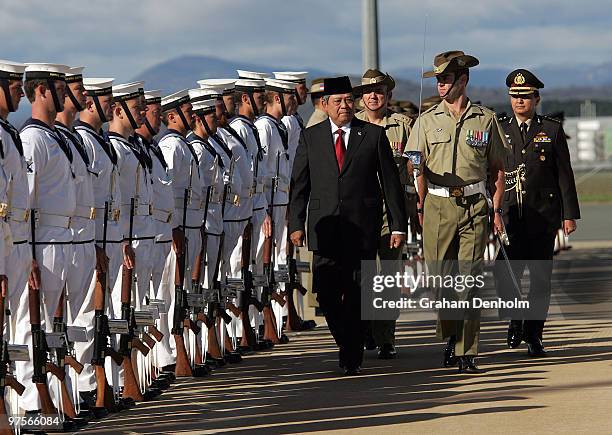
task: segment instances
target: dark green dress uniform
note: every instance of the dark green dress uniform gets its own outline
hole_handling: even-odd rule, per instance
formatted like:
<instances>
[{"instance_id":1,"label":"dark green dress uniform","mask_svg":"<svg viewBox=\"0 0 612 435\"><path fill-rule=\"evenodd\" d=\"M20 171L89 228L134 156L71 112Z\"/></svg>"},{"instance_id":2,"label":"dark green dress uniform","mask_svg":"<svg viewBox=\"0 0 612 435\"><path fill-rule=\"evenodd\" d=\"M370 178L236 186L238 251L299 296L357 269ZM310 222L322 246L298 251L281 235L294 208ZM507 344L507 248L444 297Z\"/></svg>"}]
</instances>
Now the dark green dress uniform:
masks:
<instances>
[{"instance_id":1,"label":"dark green dress uniform","mask_svg":"<svg viewBox=\"0 0 612 435\"><path fill-rule=\"evenodd\" d=\"M530 303L529 311L500 311L500 316L518 321L524 320L522 336L529 345L541 347L542 333L549 306L551 290L552 259L556 233L564 220L581 218L575 184L566 137L561 122L551 118L536 115L521 128L520 121L513 115L498 119L512 150L506 157L506 189L503 200L503 206L507 232L510 244L505 248L519 286L526 265L530 271L530 285L527 299ZM496 263L495 274L499 296L510 301L520 296L509 274L509 269L500 252ZM510 93L519 92L528 96L530 86L532 94L544 85L526 70L517 70L509 75ZM525 91L516 91L519 86Z\"/></svg>"}]
</instances>

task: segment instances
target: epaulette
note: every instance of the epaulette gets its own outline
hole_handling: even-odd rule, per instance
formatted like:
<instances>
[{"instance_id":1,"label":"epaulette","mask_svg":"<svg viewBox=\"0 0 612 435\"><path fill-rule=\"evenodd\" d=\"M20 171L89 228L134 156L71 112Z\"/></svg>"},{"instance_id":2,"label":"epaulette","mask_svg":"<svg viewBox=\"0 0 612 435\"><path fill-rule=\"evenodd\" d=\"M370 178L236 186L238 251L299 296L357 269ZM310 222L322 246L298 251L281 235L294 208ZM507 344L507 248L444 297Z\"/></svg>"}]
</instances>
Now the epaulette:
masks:
<instances>
[{"instance_id":1,"label":"epaulette","mask_svg":"<svg viewBox=\"0 0 612 435\"><path fill-rule=\"evenodd\" d=\"M389 116L398 121L409 125L409 126L413 124L413 119L408 116L404 114L392 111Z\"/></svg>"},{"instance_id":2,"label":"epaulette","mask_svg":"<svg viewBox=\"0 0 612 435\"><path fill-rule=\"evenodd\" d=\"M432 106L426 110L422 112L421 111L421 116L428 113L433 111L437 109L440 103L439 103Z\"/></svg>"},{"instance_id":3,"label":"epaulette","mask_svg":"<svg viewBox=\"0 0 612 435\"><path fill-rule=\"evenodd\" d=\"M499 122L503 122L509 120L510 118L507 114L503 113L497 116L497 118Z\"/></svg>"},{"instance_id":4,"label":"epaulette","mask_svg":"<svg viewBox=\"0 0 612 435\"><path fill-rule=\"evenodd\" d=\"M554 122L561 125L563 124L562 121L556 118L551 117L544 115L540 115L540 117L544 120L546 120Z\"/></svg>"}]
</instances>

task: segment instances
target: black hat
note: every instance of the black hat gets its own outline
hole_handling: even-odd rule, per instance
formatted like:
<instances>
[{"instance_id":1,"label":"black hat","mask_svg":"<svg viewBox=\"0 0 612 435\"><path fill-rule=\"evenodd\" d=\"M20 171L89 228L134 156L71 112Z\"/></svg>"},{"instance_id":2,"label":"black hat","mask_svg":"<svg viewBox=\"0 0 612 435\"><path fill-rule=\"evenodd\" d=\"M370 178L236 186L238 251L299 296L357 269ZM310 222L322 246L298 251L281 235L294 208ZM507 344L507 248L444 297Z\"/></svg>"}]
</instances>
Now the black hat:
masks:
<instances>
[{"instance_id":1,"label":"black hat","mask_svg":"<svg viewBox=\"0 0 612 435\"><path fill-rule=\"evenodd\" d=\"M506 79L506 84L509 88L509 95L529 95L544 87L544 84L531 72L525 69L516 69L509 74Z\"/></svg>"},{"instance_id":2,"label":"black hat","mask_svg":"<svg viewBox=\"0 0 612 435\"><path fill-rule=\"evenodd\" d=\"M324 79L323 91L323 95L330 95L352 93L353 91L352 86L350 80L348 76L340 76L342 77L328 78Z\"/></svg>"}]
</instances>

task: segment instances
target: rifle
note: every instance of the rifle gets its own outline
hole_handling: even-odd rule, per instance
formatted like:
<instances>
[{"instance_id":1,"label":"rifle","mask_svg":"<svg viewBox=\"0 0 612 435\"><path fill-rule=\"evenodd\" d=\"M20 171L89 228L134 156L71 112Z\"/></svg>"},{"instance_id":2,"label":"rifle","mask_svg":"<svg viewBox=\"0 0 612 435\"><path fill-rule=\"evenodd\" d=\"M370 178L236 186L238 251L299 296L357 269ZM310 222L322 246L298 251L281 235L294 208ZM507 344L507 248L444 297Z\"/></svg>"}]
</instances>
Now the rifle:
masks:
<instances>
[{"instance_id":1,"label":"rifle","mask_svg":"<svg viewBox=\"0 0 612 435\"><path fill-rule=\"evenodd\" d=\"M288 331L302 331L312 329L317 326L313 320L308 321L304 321L297 312L294 300L294 290L298 291L304 296L307 292L306 288L299 282L298 273L303 272L310 272L310 267L308 262L298 262L294 257L294 247L289 239L287 246L288 275L289 281L285 285L285 295L287 299L288 309L286 327Z\"/></svg>"},{"instance_id":2,"label":"rifle","mask_svg":"<svg viewBox=\"0 0 612 435\"><path fill-rule=\"evenodd\" d=\"M100 409L104 408L111 412L115 412L118 410L114 398L113 390L108 383L104 367L105 358L108 354L117 365L121 365L123 358L109 343L111 333L109 325L108 317L105 312L106 308L106 298L108 293L107 280L107 273L98 271L96 285L94 291L94 308L95 312L94 323L94 348L93 357L91 362L94 367L97 387L95 409ZM102 248L103 252L106 253L108 217L109 211L109 204L106 200L104 210Z\"/></svg>"},{"instance_id":3,"label":"rifle","mask_svg":"<svg viewBox=\"0 0 612 435\"><path fill-rule=\"evenodd\" d=\"M4 338L4 328L5 300L7 292L6 279L0 282L1 289L0 300L0 328L3 328L0 332L0 434L4 435L8 435L13 433L7 417L7 411L5 401L5 390L7 386L11 388L20 396L24 393L25 387L21 384L12 376L8 372L11 361L8 342ZM25 346L25 352L27 356L27 346Z\"/></svg>"},{"instance_id":4,"label":"rifle","mask_svg":"<svg viewBox=\"0 0 612 435\"><path fill-rule=\"evenodd\" d=\"M121 302L121 308L122 320L127 321L128 325L128 329L127 334L121 335L119 352L122 356L122 365L124 376L124 381L123 398L131 399L135 401L143 401L144 397L140 390L133 367L132 360L132 348L135 348L146 356L150 349L135 336L135 324L134 311L131 305L132 286L134 281L133 276L133 270L123 266L122 271ZM135 209L135 198L131 198L130 205L129 230L127 242L131 247L133 235L133 225Z\"/></svg>"},{"instance_id":5,"label":"rifle","mask_svg":"<svg viewBox=\"0 0 612 435\"><path fill-rule=\"evenodd\" d=\"M226 312L222 303L222 286L219 277L220 268L222 260L225 235L223 231L219 239L218 253L214 269L212 283L213 281L213 288L216 292L216 301L209 304L208 314L211 318L208 324L208 335L209 351L213 359L218 360L222 360L225 364L225 356L221 349L218 337L216 331L217 327L221 328L221 320L227 323L231 322L231 318ZM234 161L232 158L228 173L224 175L224 186L221 204L221 215L225 215L225 208L231 188L230 185L233 178L234 165ZM225 344L225 330L222 336Z\"/></svg>"},{"instance_id":6,"label":"rifle","mask_svg":"<svg viewBox=\"0 0 612 435\"><path fill-rule=\"evenodd\" d=\"M264 320L264 339L270 341L274 344L280 344L281 340L277 333L277 323L271 305L271 299L284 306L284 298L276 292L276 280L274 272L275 227L274 216L274 199L278 186L280 167L280 159L281 153L278 151L276 161L276 172L272 180L271 199L268 212L271 219L271 235L264 240L263 251L263 266L264 274L267 278L267 284L263 286L262 296Z\"/></svg>"},{"instance_id":7,"label":"rifle","mask_svg":"<svg viewBox=\"0 0 612 435\"><path fill-rule=\"evenodd\" d=\"M253 349L257 349L257 341L254 330L251 326L249 312L251 304L261 313L263 310L263 305L253 294L254 286L253 279L253 275L249 268L251 263L251 246L253 226L250 221L246 226L243 233L242 242L241 272L244 285L244 290L241 295L242 296L240 305L241 309L241 318L243 334L241 340L241 347Z\"/></svg>"},{"instance_id":8,"label":"rifle","mask_svg":"<svg viewBox=\"0 0 612 435\"><path fill-rule=\"evenodd\" d=\"M60 381L64 379L65 374L63 370L48 361L46 335L41 326L41 313L40 290L28 285L28 296L30 319L32 338L33 362L33 372L32 381L35 385L38 393L41 406L41 413L47 415L56 415L58 411L54 405L50 395L47 383L47 372L50 372L57 377ZM31 218L32 259L36 262L36 212L32 209Z\"/></svg>"},{"instance_id":9,"label":"rifle","mask_svg":"<svg viewBox=\"0 0 612 435\"><path fill-rule=\"evenodd\" d=\"M185 256L187 251L186 222L187 205L190 197L190 189L188 186L184 192L183 204L182 227L184 238L184 245L183 252L176 254L175 291L175 301L172 334L174 335L177 355L176 359L175 372L175 377L192 377L193 373L186 350L184 338L184 327L187 316L186 311L186 293L184 289L184 281L186 262Z\"/></svg>"}]
</instances>

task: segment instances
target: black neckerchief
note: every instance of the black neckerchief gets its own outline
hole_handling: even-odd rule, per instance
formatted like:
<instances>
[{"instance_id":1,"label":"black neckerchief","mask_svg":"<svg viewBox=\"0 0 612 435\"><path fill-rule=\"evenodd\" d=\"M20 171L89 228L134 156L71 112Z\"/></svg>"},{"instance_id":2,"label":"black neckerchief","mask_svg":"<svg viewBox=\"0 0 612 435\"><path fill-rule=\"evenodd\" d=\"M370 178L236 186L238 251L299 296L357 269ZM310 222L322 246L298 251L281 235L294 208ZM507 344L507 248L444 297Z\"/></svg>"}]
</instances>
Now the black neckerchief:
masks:
<instances>
[{"instance_id":1,"label":"black neckerchief","mask_svg":"<svg viewBox=\"0 0 612 435\"><path fill-rule=\"evenodd\" d=\"M291 116L294 116L297 120L299 125L302 130L305 128L303 120L300 114L296 112L296 113Z\"/></svg>"},{"instance_id":2,"label":"black neckerchief","mask_svg":"<svg viewBox=\"0 0 612 435\"><path fill-rule=\"evenodd\" d=\"M202 144L207 151L211 154L213 158L217 158L218 164L223 170L224 166L224 165L222 160L213 146L205 139L192 132L190 136L191 136L191 140L190 143L194 143L196 142Z\"/></svg>"},{"instance_id":3,"label":"black neckerchief","mask_svg":"<svg viewBox=\"0 0 612 435\"><path fill-rule=\"evenodd\" d=\"M242 146L248 154L249 151L247 146L245 142L242 137L238 134L236 130L235 130L228 124L225 128Z\"/></svg>"},{"instance_id":4,"label":"black neckerchief","mask_svg":"<svg viewBox=\"0 0 612 435\"><path fill-rule=\"evenodd\" d=\"M227 145L223 139L216 133L215 132L212 136L227 155L230 159L230 161L233 157L232 151L231 150Z\"/></svg>"},{"instance_id":5,"label":"black neckerchief","mask_svg":"<svg viewBox=\"0 0 612 435\"><path fill-rule=\"evenodd\" d=\"M24 154L22 142L18 131L13 125L1 118L0 119L0 125L8 132L12 139L19 154L23 157Z\"/></svg>"},{"instance_id":6,"label":"black neckerchief","mask_svg":"<svg viewBox=\"0 0 612 435\"><path fill-rule=\"evenodd\" d=\"M58 145L63 152L66 157L69 161L71 169L71 174L73 178L75 177L74 173L72 169L73 155L69 145L64 138L64 137L55 127L51 128L43 122L36 119L30 118L23 124L22 131L28 127L32 127L41 129L49 133L56 141Z\"/></svg>"},{"instance_id":7,"label":"black neckerchief","mask_svg":"<svg viewBox=\"0 0 612 435\"><path fill-rule=\"evenodd\" d=\"M141 144L145 150L154 155L158 160L164 169L165 170L169 169L167 163L160 149L155 140L149 141L144 137L136 132L136 137L140 140Z\"/></svg>"},{"instance_id":8,"label":"black neckerchief","mask_svg":"<svg viewBox=\"0 0 612 435\"><path fill-rule=\"evenodd\" d=\"M89 156L88 156L80 137L78 134L74 134L69 128L60 122L56 121L55 125L59 132L63 134L65 138L71 141L80 156L87 167L89 167L90 163Z\"/></svg>"},{"instance_id":9,"label":"black neckerchief","mask_svg":"<svg viewBox=\"0 0 612 435\"><path fill-rule=\"evenodd\" d=\"M260 116L269 119L273 122L277 129L279 135L281 139L284 150L287 151L288 149L288 133L283 123L277 120L273 117L267 113Z\"/></svg>"},{"instance_id":10,"label":"black neckerchief","mask_svg":"<svg viewBox=\"0 0 612 435\"><path fill-rule=\"evenodd\" d=\"M118 162L118 157L116 151L104 137L98 132L89 124L85 122L79 120L74 123L75 130L84 130L91 134L96 140L102 148L113 165L116 166Z\"/></svg>"},{"instance_id":11,"label":"black neckerchief","mask_svg":"<svg viewBox=\"0 0 612 435\"><path fill-rule=\"evenodd\" d=\"M147 169L150 175L152 173L152 160L145 147L140 144L142 144L135 135L128 137L128 141L131 149L138 159L142 167Z\"/></svg>"},{"instance_id":12,"label":"black neckerchief","mask_svg":"<svg viewBox=\"0 0 612 435\"><path fill-rule=\"evenodd\" d=\"M263 158L264 154L263 149L261 145L261 141L258 130L254 123L248 118L242 115L237 115L236 118L238 118L244 121L246 125L250 128L255 138L258 150L257 155L257 159L261 161Z\"/></svg>"},{"instance_id":13,"label":"black neckerchief","mask_svg":"<svg viewBox=\"0 0 612 435\"><path fill-rule=\"evenodd\" d=\"M162 136L159 140L160 143L164 138L168 136L175 137L179 138L187 147L189 150L196 164L199 164L199 160L195 151L189 141L179 132L173 129L168 129Z\"/></svg>"}]
</instances>

